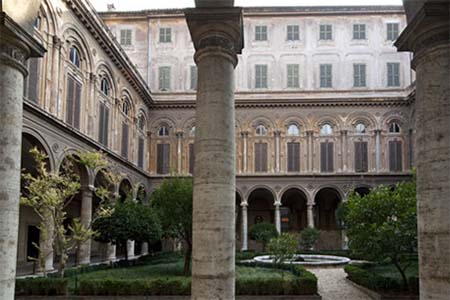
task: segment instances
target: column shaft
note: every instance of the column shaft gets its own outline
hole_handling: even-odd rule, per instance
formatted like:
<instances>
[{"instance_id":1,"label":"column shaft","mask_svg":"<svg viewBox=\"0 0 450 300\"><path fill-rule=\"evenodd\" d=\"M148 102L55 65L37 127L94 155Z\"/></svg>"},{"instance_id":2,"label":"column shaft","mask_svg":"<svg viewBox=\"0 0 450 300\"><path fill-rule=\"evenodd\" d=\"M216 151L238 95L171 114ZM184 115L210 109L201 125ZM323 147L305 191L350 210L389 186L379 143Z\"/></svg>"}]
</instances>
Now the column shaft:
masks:
<instances>
[{"instance_id":1,"label":"column shaft","mask_svg":"<svg viewBox=\"0 0 450 300\"><path fill-rule=\"evenodd\" d=\"M309 228L314 228L314 218L313 205L307 205L307 223Z\"/></svg>"},{"instance_id":2,"label":"column shaft","mask_svg":"<svg viewBox=\"0 0 450 300\"><path fill-rule=\"evenodd\" d=\"M93 192L89 187L85 187L82 191L81 208L81 214L80 219L81 223L85 228L89 228L91 226L92 216L92 204ZM91 251L91 238L81 244L77 252L77 265L85 265L90 263Z\"/></svg>"},{"instance_id":3,"label":"column shaft","mask_svg":"<svg viewBox=\"0 0 450 300\"><path fill-rule=\"evenodd\" d=\"M281 203L276 203L275 206L275 223L276 229L279 234L281 233L281 225L280 208Z\"/></svg>"},{"instance_id":4,"label":"column shaft","mask_svg":"<svg viewBox=\"0 0 450 300\"><path fill-rule=\"evenodd\" d=\"M141 255L147 255L149 252L149 246L147 242L143 242L141 248Z\"/></svg>"},{"instance_id":5,"label":"column shaft","mask_svg":"<svg viewBox=\"0 0 450 300\"><path fill-rule=\"evenodd\" d=\"M241 230L242 234L242 245L241 250L243 251L248 250L248 219L247 208L247 204L243 204L242 206L241 204L242 216L242 222L241 226L242 226Z\"/></svg>"},{"instance_id":6,"label":"column shaft","mask_svg":"<svg viewBox=\"0 0 450 300\"><path fill-rule=\"evenodd\" d=\"M381 131L380 130L376 130L375 132L376 136L376 171L378 174L380 171L381 167L380 150L381 152L380 145L380 135Z\"/></svg>"},{"instance_id":7,"label":"column shaft","mask_svg":"<svg viewBox=\"0 0 450 300\"><path fill-rule=\"evenodd\" d=\"M128 240L127 243L127 247L126 252L127 250L127 255L128 259L131 259L135 257L135 252L134 254L135 246L135 241Z\"/></svg>"}]
</instances>

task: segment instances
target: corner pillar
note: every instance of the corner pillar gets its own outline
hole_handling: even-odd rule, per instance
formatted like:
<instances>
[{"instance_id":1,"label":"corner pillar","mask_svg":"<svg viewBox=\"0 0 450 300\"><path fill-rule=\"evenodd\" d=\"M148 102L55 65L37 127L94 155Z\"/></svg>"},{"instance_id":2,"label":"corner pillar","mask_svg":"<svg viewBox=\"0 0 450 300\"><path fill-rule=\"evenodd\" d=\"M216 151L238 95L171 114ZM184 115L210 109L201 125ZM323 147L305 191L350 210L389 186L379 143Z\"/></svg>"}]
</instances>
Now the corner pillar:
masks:
<instances>
[{"instance_id":1,"label":"corner pillar","mask_svg":"<svg viewBox=\"0 0 450 300\"><path fill-rule=\"evenodd\" d=\"M198 130L195 137L195 161L193 197L193 244L192 267L192 300L234 299L235 287L235 150L234 70L238 62L237 55L243 47L242 8L197 8L185 10L186 19L196 51L194 58L198 68L198 84L196 106L196 125Z\"/></svg>"}]
</instances>

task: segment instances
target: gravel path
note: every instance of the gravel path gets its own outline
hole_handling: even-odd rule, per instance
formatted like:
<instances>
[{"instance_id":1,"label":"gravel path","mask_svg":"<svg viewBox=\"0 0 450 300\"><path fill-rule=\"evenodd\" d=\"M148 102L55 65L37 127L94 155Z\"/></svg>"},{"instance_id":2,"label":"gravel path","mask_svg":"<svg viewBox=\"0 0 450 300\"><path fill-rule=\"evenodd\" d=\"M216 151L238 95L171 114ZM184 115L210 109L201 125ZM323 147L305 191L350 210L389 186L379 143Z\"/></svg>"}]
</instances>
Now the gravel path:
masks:
<instances>
[{"instance_id":1,"label":"gravel path","mask_svg":"<svg viewBox=\"0 0 450 300\"><path fill-rule=\"evenodd\" d=\"M318 281L319 293L322 297L323 300L372 300L368 295L352 286L346 279L346 274L342 268L317 268L315 269L308 269L318 277Z\"/></svg>"}]
</instances>

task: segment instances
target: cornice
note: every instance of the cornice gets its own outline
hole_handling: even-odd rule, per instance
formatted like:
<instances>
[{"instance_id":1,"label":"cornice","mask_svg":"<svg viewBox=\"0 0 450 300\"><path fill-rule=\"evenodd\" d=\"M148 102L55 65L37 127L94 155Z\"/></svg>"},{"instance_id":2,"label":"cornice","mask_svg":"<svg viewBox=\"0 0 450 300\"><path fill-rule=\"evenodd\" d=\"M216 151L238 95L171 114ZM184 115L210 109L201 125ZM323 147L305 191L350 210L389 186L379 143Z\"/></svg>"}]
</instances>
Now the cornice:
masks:
<instances>
[{"instance_id":1,"label":"cornice","mask_svg":"<svg viewBox=\"0 0 450 300\"><path fill-rule=\"evenodd\" d=\"M85 26L87 30L91 33L94 38L127 80L141 97L148 106L152 105L153 101L150 90L145 81L135 67L125 52L121 47L109 29L102 20L90 3L84 0L63 0Z\"/></svg>"}]
</instances>

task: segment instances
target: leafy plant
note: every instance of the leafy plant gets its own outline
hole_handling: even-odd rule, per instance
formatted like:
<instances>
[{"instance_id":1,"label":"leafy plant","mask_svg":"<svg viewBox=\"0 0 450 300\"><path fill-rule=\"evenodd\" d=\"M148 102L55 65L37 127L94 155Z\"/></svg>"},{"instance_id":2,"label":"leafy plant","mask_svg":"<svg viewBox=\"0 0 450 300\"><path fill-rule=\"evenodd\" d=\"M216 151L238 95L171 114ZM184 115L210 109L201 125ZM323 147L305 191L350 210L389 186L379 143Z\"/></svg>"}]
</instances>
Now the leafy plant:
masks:
<instances>
[{"instance_id":1,"label":"leafy plant","mask_svg":"<svg viewBox=\"0 0 450 300\"><path fill-rule=\"evenodd\" d=\"M278 236L271 239L268 244L268 251L273 261L274 266L283 265L285 262L293 259L297 251L298 245L297 237L293 234L289 233L283 233ZM282 276L285 275L283 271Z\"/></svg>"},{"instance_id":2,"label":"leafy plant","mask_svg":"<svg viewBox=\"0 0 450 300\"><path fill-rule=\"evenodd\" d=\"M254 225L250 228L249 233L250 237L255 240L261 242L263 245L263 251L265 251L267 243L273 238L279 235L276 229L275 225L267 222L262 222Z\"/></svg>"},{"instance_id":3,"label":"leafy plant","mask_svg":"<svg viewBox=\"0 0 450 300\"><path fill-rule=\"evenodd\" d=\"M320 235L320 231L318 229L312 228L306 228L300 232L300 248L304 250L313 250L314 246L318 239Z\"/></svg>"}]
</instances>

